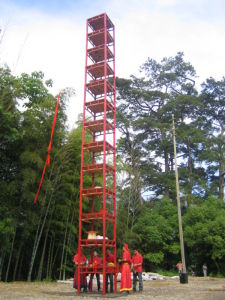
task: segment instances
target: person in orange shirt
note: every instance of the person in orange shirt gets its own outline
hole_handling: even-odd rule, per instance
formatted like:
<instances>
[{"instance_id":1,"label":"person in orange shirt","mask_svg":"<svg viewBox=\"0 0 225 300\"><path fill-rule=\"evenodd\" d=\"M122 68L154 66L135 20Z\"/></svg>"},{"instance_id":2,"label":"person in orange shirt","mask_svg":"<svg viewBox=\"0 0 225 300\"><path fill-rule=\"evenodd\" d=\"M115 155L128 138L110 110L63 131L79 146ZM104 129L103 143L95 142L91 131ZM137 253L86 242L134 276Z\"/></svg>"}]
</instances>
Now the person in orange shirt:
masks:
<instances>
[{"instance_id":1,"label":"person in orange shirt","mask_svg":"<svg viewBox=\"0 0 225 300\"><path fill-rule=\"evenodd\" d=\"M122 259L118 259L121 264L121 279L120 292L126 292L128 295L130 290L132 290L131 273L130 267L131 261L130 252L127 244L125 243L123 247L123 254Z\"/></svg>"},{"instance_id":2,"label":"person in orange shirt","mask_svg":"<svg viewBox=\"0 0 225 300\"><path fill-rule=\"evenodd\" d=\"M90 267L94 267L92 268L97 270L95 271L98 271L98 269L102 263L102 260L98 255L97 251L94 251L93 253L93 257L89 259L89 263L88 261ZM100 275L99 273L95 273L96 275L98 291L102 290L101 289L100 282ZM93 272L90 276L89 285L89 290L93 289L92 288L92 283L94 275L94 274Z\"/></svg>"},{"instance_id":3,"label":"person in orange shirt","mask_svg":"<svg viewBox=\"0 0 225 300\"><path fill-rule=\"evenodd\" d=\"M83 250L81 247L80 260L79 262L79 260L78 249L74 256L73 261L76 266L76 268L74 274L74 279L73 286L76 290L78 287L78 269L77 267L79 263L80 262L80 265L85 265L86 261L86 258L84 254L83 255ZM87 292L87 283L86 274L80 274L80 288L83 288L83 291L86 292Z\"/></svg>"},{"instance_id":4,"label":"person in orange shirt","mask_svg":"<svg viewBox=\"0 0 225 300\"><path fill-rule=\"evenodd\" d=\"M113 293L113 280L114 264L114 256L112 255L110 250L108 248L106 251L106 258L107 266L106 271L107 269L106 278L106 293L108 293L108 286L109 282L107 281L110 281L110 293Z\"/></svg>"},{"instance_id":5,"label":"person in orange shirt","mask_svg":"<svg viewBox=\"0 0 225 300\"><path fill-rule=\"evenodd\" d=\"M134 250L133 255L131 260L132 264L133 276L133 289L134 293L136 291L136 287L137 277L138 275L139 285L139 292L143 291L142 271L143 258L141 254L137 251L139 250Z\"/></svg>"},{"instance_id":6,"label":"person in orange shirt","mask_svg":"<svg viewBox=\"0 0 225 300\"><path fill-rule=\"evenodd\" d=\"M180 277L182 272L183 267L182 263L183 262L179 261L176 266L178 270L179 274Z\"/></svg>"}]
</instances>

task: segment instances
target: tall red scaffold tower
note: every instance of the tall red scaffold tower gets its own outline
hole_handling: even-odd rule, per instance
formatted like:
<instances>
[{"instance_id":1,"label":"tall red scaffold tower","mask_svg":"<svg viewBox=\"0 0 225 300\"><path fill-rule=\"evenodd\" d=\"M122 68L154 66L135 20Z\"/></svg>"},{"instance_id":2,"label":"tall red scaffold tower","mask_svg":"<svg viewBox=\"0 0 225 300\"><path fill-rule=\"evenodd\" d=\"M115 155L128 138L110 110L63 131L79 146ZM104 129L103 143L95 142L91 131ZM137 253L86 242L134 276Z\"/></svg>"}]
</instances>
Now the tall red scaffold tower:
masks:
<instances>
[{"instance_id":1,"label":"tall red scaffold tower","mask_svg":"<svg viewBox=\"0 0 225 300\"><path fill-rule=\"evenodd\" d=\"M102 291L104 296L106 291L105 282L107 273L109 273L106 261L106 249L110 248L114 256L114 267L112 267L110 273L114 272L114 293L117 289L116 284L116 178L116 160L115 137L116 115L116 98L115 75L115 31L114 26L106 13L88 19L86 23L86 53L85 76L83 120L81 159L80 193L79 226L78 255L80 256L81 247L93 257L93 251L97 249L100 256L102 256L102 265L97 267L85 266L78 265L78 293L80 293L80 274L102 274L103 278L103 282ZM93 290L91 284L90 292Z\"/></svg>"}]
</instances>

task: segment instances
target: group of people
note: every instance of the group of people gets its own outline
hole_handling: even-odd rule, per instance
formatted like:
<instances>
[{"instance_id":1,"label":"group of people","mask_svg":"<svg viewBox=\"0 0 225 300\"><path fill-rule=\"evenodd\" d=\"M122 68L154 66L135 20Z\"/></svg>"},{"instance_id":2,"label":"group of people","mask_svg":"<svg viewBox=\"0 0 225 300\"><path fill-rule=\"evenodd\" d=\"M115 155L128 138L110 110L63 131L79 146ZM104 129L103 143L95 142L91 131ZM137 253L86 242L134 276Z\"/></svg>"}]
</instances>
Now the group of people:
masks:
<instances>
[{"instance_id":1,"label":"group of people","mask_svg":"<svg viewBox=\"0 0 225 300\"><path fill-rule=\"evenodd\" d=\"M120 291L128 294L133 289L134 293L136 291L137 279L139 282L139 291L143 291L142 271L142 267L143 259L142 255L137 251L139 250L134 250L132 258L127 244L124 244L123 249L123 254L122 258L118 260L120 266L121 276L121 280ZM98 255L97 251L93 251L93 255L88 261L83 253L83 249L81 247L80 260L79 259L78 251L74 256L73 261L76 265L92 267L92 271L90 275L89 283L87 283L87 273L83 272L80 275L80 288L83 289L83 292L92 291L92 283L94 275L96 275L98 291L101 291L100 274L97 272L98 268L102 266L102 259ZM110 293L113 293L113 277L115 268L114 261L114 256L108 248L106 251L106 264L107 262L106 271L106 278L105 285L106 293L109 292L108 288L110 284ZM78 269L77 266L74 275L74 288L78 289ZM133 287L132 289L131 272L131 268L133 273Z\"/></svg>"},{"instance_id":2,"label":"group of people","mask_svg":"<svg viewBox=\"0 0 225 300\"><path fill-rule=\"evenodd\" d=\"M183 266L181 261L179 261L176 266L179 274L180 277L183 270ZM206 277L207 277L207 265L205 262L202 267L203 276ZM191 270L190 268L191 274L193 276L195 276L195 273L193 269L193 266L191 266Z\"/></svg>"},{"instance_id":3,"label":"group of people","mask_svg":"<svg viewBox=\"0 0 225 300\"><path fill-rule=\"evenodd\" d=\"M139 281L139 292L143 291L142 270L143 258L141 254L139 253L137 249L135 250L134 251L132 258L131 257L129 249L127 244L125 243L123 247L123 254L122 259L119 259L119 263L121 264L121 280L120 291L129 294L129 293L132 289L131 274L131 270L132 268L133 274L133 292L136 292L136 289L137 277ZM131 269L130 268L131 265Z\"/></svg>"}]
</instances>

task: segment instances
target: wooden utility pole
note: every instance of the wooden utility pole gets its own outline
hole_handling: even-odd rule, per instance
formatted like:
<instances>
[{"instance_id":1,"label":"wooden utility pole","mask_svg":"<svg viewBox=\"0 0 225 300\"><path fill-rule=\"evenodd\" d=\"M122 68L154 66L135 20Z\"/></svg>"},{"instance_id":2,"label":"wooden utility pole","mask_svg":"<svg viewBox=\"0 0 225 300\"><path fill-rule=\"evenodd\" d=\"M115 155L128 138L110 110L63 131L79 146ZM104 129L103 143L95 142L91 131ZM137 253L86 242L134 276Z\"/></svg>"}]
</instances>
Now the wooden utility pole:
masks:
<instances>
[{"instance_id":1,"label":"wooden utility pole","mask_svg":"<svg viewBox=\"0 0 225 300\"><path fill-rule=\"evenodd\" d=\"M183 269L183 273L186 273L186 267L184 251L184 244L183 235L182 220L181 211L180 200L180 196L178 175L177 160L176 150L176 146L175 127L174 120L174 116L172 113L172 127L173 137L174 151L175 169L176 184L177 202L178 214L179 232L180 242L181 254Z\"/></svg>"}]
</instances>

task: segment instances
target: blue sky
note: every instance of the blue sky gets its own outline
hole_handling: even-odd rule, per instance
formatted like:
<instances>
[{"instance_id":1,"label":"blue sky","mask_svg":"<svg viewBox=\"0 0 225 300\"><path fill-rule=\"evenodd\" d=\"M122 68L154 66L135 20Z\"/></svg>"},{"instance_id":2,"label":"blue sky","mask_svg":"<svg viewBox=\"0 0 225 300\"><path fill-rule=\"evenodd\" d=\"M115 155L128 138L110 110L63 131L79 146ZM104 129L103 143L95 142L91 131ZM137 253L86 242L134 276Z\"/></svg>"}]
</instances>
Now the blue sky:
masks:
<instances>
[{"instance_id":1,"label":"blue sky","mask_svg":"<svg viewBox=\"0 0 225 300\"><path fill-rule=\"evenodd\" d=\"M139 8L153 11L162 10L167 13L175 14L185 19L194 19L192 18L202 19L210 21L216 21L220 20L224 22L225 0L185 0L187 1L179 0L174 1L172 0L154 0L142 1L130 0L132 1L122 0L119 1L115 0L108 1L100 0L52 0L37 0L33 1L29 0L12 0L10 1L0 1L6 3L9 7L13 5L22 9L37 9L50 15L60 14L71 15L71 13L76 14L88 14L91 12L96 13L107 8L119 5L127 10Z\"/></svg>"},{"instance_id":2,"label":"blue sky","mask_svg":"<svg viewBox=\"0 0 225 300\"><path fill-rule=\"evenodd\" d=\"M56 93L61 89L68 86L75 88L77 95L70 103L68 113L69 121L72 126L83 106L83 88L85 53L85 23L87 18L106 12L116 26L116 75L120 77L128 77L132 74L137 75L140 66L149 57L159 60L166 56L174 56L179 51L184 52L185 58L195 67L200 83L210 76L220 79L225 73L225 1L221 0L103 0L86 0L82 1L70 0L48 0L44 1L12 0L0 0L0 27L4 33L0 37L0 64L7 63L15 74L37 70L42 70L48 78L52 78L54 82L53 92Z\"/></svg>"},{"instance_id":3,"label":"blue sky","mask_svg":"<svg viewBox=\"0 0 225 300\"><path fill-rule=\"evenodd\" d=\"M76 9L79 11L84 9L86 4L85 1L70 1L66 0L62 1L58 0L46 0L48 1L41 0L39 1L21 0L12 1L7 1L8 5L13 5L21 8L22 9L38 9L46 13L51 14L65 12L65 13L71 9Z\"/></svg>"}]
</instances>

